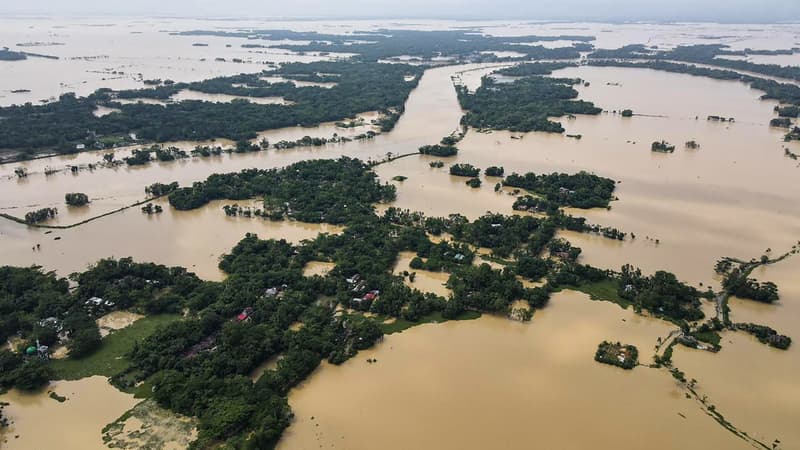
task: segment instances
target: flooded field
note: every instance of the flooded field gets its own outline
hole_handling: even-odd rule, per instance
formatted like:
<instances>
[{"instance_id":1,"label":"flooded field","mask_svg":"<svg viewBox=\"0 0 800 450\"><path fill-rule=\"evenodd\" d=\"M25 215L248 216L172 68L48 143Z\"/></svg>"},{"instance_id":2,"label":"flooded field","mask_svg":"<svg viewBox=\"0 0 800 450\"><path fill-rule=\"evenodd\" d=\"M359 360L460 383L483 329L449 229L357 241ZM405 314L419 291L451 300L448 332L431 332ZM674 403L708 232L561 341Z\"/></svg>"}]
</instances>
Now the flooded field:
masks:
<instances>
[{"instance_id":1,"label":"flooded field","mask_svg":"<svg viewBox=\"0 0 800 450\"><path fill-rule=\"evenodd\" d=\"M397 186L397 200L389 205L437 216L459 213L473 219L489 211L510 214L514 196L493 190L498 178L483 177L480 189L466 187L464 178L448 175L448 165L503 166L506 173L591 172L620 181L610 210L573 210L569 213L637 235L622 242L568 231L559 234L584 250L580 262L614 270L629 262L648 272L665 269L692 284L720 284L712 268L719 257L758 258L768 247L781 254L800 240L800 166L784 155L784 145L800 154L800 143L784 144L782 131L768 126L775 105L744 84L640 69L580 67L557 71L554 76L583 78L579 96L607 110L603 115L558 119L575 139L553 134L469 131L455 158L412 156L375 167L380 178ZM585 295L567 291L555 295L546 309L536 312L530 324L495 317L420 326L385 338L383 343L340 366L325 365L289 396L296 418L278 447L285 450L320 448L454 449L505 448L605 448L638 449L751 448L705 415L666 371L640 367L628 372L592 361L598 342L608 339L637 345L642 363L650 363L654 342L674 328L671 324L639 316L612 304L589 301ZM155 182L190 184L217 172L284 166L300 160L348 156L370 161L412 152L457 130L461 114L451 77L473 90L497 64L430 68L410 97L395 129L370 141L184 160L44 175L45 169L97 163L105 152L89 152L0 166L0 212L20 216L33 208L58 207L60 215L49 224L69 225L144 200L144 187ZM242 40L214 37L170 36L166 31L213 28L207 21L145 20L107 28L76 21L63 25L43 19L30 29L11 19L0 32L1 42L58 41L66 44L31 50L61 56L60 60L31 59L20 64L0 62L0 104L34 102L72 90L84 96L99 87L141 88L141 77L188 81L266 69L274 62L315 60L333 57L241 48ZM224 216L222 200L193 211L175 211L161 198L162 214L146 216L136 207L69 229L47 231L0 219L0 264L23 266L36 264L65 276L103 258L132 256L137 260L184 266L207 280L223 279L217 263L247 233L295 242L325 233L341 233L340 227ZM799 448L800 387L794 378L800 367L797 344L785 352L772 349L743 333L726 332L718 355L676 347L674 361L731 423L766 443L780 438L783 449ZM15 424L1 435L2 449L101 449L100 430L136 403L99 377L72 382L56 382L49 388L70 399L61 404L44 394L29 396L13 391L0 397ZM646 42L664 48L691 42L724 42L735 48L791 48L800 36L792 26L642 25L569 24L526 24L460 23L498 34L595 34L600 48ZM731 299L733 321L762 323L800 339L800 257L755 270L753 277L778 284L782 299L774 305ZM368 131L378 113L366 112L361 127L339 128L335 124L264 131L258 136L273 142L313 137L352 136ZM411 287L447 296L447 274L409 269L413 253L404 252L394 272L417 272ZM340 24L323 22L273 23L270 27L328 31L379 28L379 22ZM84 192L92 199L88 207L68 208L63 203L66 192ZM673 154L652 153L649 144L663 139L678 147ZM317 261L306 266L306 274L324 275L333 265ZM230 141L169 143L189 152L197 144L230 146ZM43 423L63 423L64 435L36 432ZM412 28L447 29L453 22L425 22ZM797 56L750 58L754 61L790 63ZM736 118L735 124L706 121L709 114ZM136 319L128 316L109 319L108 330ZM16 167L26 167L32 175L20 180L12 176ZM277 358L264 362L250 377L276 366ZM627 119L613 112L628 108L637 115ZM116 149L117 160L127 156L132 148ZM203 95L181 99L231 100ZM700 143L700 149L684 148L689 139ZM444 160L444 168L430 168L430 161ZM24 88L32 91L13 95L9 90Z\"/></svg>"},{"instance_id":2,"label":"flooded field","mask_svg":"<svg viewBox=\"0 0 800 450\"><path fill-rule=\"evenodd\" d=\"M76 381L59 381L51 383L44 391L32 395L14 390L0 396L0 401L11 403L4 411L12 423L0 436L0 446L6 450L61 449L83 449L90 450L106 448L101 439L101 429L138 403L131 395L122 393L109 384L106 378L96 376ZM48 390L67 398L63 403L48 396ZM59 431L43 432L43 428L52 428Z\"/></svg>"},{"instance_id":3,"label":"flooded field","mask_svg":"<svg viewBox=\"0 0 800 450\"><path fill-rule=\"evenodd\" d=\"M646 359L658 335L668 333L669 325L636 315L611 304L590 301L585 295L567 291L555 296L546 310L536 312L532 323L520 323L490 316L471 321L424 325L399 334L387 336L374 350L365 351L341 366L323 365L308 381L293 391L288 398L297 418L277 448L284 450L322 448L369 449L379 445L389 450L410 448L473 449L493 448L528 449L534 441L537 447L568 449L603 448L638 449L645 445L652 449L751 448L701 413L666 371L639 367L630 372L595 363L592 358L598 344L607 338L637 345ZM378 363L368 364L367 358L377 359Z\"/></svg>"}]
</instances>

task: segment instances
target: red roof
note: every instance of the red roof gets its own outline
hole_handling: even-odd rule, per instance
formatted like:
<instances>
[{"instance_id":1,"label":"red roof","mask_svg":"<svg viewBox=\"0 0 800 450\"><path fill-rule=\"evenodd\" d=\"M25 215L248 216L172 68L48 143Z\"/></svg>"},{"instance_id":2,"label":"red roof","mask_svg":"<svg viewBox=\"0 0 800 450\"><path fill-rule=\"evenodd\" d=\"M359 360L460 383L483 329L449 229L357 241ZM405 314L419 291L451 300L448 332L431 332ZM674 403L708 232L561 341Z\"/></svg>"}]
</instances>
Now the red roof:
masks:
<instances>
[{"instance_id":1,"label":"red roof","mask_svg":"<svg viewBox=\"0 0 800 450\"><path fill-rule=\"evenodd\" d=\"M242 313L240 313L237 317L237 321L243 321L247 319L248 318L248 314L244 312Z\"/></svg>"},{"instance_id":2,"label":"red roof","mask_svg":"<svg viewBox=\"0 0 800 450\"><path fill-rule=\"evenodd\" d=\"M370 292L363 296L364 300L370 300L370 301L375 299L376 297L376 295L374 293Z\"/></svg>"}]
</instances>

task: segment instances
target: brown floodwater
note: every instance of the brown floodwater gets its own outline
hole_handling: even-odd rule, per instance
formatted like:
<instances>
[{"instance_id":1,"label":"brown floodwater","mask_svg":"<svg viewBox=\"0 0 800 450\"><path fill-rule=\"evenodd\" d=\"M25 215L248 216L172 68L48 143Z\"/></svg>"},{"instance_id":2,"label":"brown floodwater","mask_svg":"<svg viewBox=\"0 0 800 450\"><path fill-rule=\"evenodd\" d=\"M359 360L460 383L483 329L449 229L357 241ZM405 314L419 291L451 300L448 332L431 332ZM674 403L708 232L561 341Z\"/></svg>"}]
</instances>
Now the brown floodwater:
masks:
<instances>
[{"instance_id":1,"label":"brown floodwater","mask_svg":"<svg viewBox=\"0 0 800 450\"><path fill-rule=\"evenodd\" d=\"M252 167L279 167L301 160L319 158L333 158L345 155L365 160L385 158L387 153L398 154L413 152L419 147L449 134L457 127L461 113L449 77L456 67L428 70L407 102L406 112L392 132L378 136L370 142L355 142L281 151L275 150L242 155L234 154L208 158L194 158L167 163L152 163L145 166L109 168L82 171L77 175L62 173L45 176L44 167L62 167L68 164L83 164L101 159L102 151L65 157L60 156L24 163L32 174L22 180L9 177L0 180L0 206L3 212L20 216L29 210L46 206L58 207L59 214L52 224L72 224L144 199L144 186L157 182L177 181L184 186L203 179L213 173L235 171ZM22 265L37 264L65 275L80 270L101 258L126 256L172 265L182 265L208 279L219 279L218 258L250 231L264 238L285 238L294 242L315 237L319 232L337 232L337 227L289 222L270 222L257 219L231 218L224 216L221 206L235 202L215 202L194 211L175 211L163 200L153 202L164 206L164 213L147 217L135 207L72 229L45 231L4 220L0 221L0 263ZM300 139L303 135L326 136L363 133L369 126L341 130L331 123L319 127L279 129L261 133L271 141ZM85 192L92 201L89 206L76 208L62 206L65 192ZM179 142L174 145L188 150L195 146L193 142ZM10 173L16 165L8 164L0 167ZM364 115L367 123L376 116L373 112ZM42 245L40 250L31 250L38 244Z\"/></svg>"},{"instance_id":2,"label":"brown floodwater","mask_svg":"<svg viewBox=\"0 0 800 450\"><path fill-rule=\"evenodd\" d=\"M445 158L445 168L430 169L431 156L411 156L375 168L381 179L397 185L398 199L391 205L437 215L460 213L474 219L488 211L510 214L514 197L493 189L498 180L482 176L483 186L473 190L447 172L449 164L500 165L510 172L588 171L620 181L611 210L569 211L637 235L622 242L591 235L564 232L559 234L583 249L582 262L614 270L629 262L648 272L666 268L690 283L719 285L712 266L721 256L758 257L768 248L782 254L800 239L799 164L784 156L784 145L800 154L800 143L783 144L783 131L767 127L775 104L745 84L637 69L582 67L559 70L555 76L581 77L591 84L577 87L582 97L610 111L601 115L559 119L570 134L582 134L580 140L545 133L469 132L457 157ZM629 372L593 362L596 344L608 338L638 345L643 360L649 361L655 339L673 329L670 324L637 316L612 304L588 301L583 294L563 292L526 324L493 317L466 322L424 325L390 337L340 367L325 365L289 397L297 416L280 448L493 448L529 448L532 442L544 448L747 448L745 444L702 413L666 372L641 367ZM452 85L453 79L474 90L492 66L469 65L431 69L422 77L395 129L370 141L207 158L44 176L44 169L99 162L102 151L0 166L0 211L16 215L44 206L58 206L57 224L73 223L141 200L148 183L177 181L186 186L213 173L281 166L305 159L350 156L367 160L411 152L456 130L461 114ZM32 59L22 64L1 64L0 83L12 89L32 87L32 94L0 93L0 104L34 101L71 90L86 94L99 87L125 88L142 86L131 77L103 80L96 67L143 73L143 77L186 81L267 68L266 62L317 60L325 57L241 49L242 39L170 36L157 30L212 28L208 22L151 20L116 29L70 23L63 30L44 18L29 30L12 20L0 33L6 41L63 41L68 45L30 50L62 56L62 61ZM41 265L65 275L111 255L187 267L205 279L220 280L217 262L246 232L298 242L339 227L225 217L220 201L194 211L174 211L161 199L164 213L147 217L135 208L68 230L44 231L0 220L0 264ZM795 425L800 397L795 378L800 362L796 346L785 352L772 349L741 333L725 333L719 354L676 348L674 361L732 424L768 443L778 437L786 449L800 446ZM596 34L601 48L644 42L664 48L694 42L730 44L733 48L791 48L800 36L792 25L707 25L490 23L468 22L494 34ZM732 298L732 320L767 324L796 339L800 334L800 258L754 271L755 278L777 282L783 299L772 306ZM121 412L100 417L89 411L68 429L99 440L99 429L127 409L128 398L101 382L85 386ZM332 124L267 131L259 134L272 142L310 137L353 136L370 129L371 112L362 127L344 130ZM48 414L64 405L45 397L44 409L31 402L9 409L29 427L56 420ZM386 25L372 20L343 25L325 21L271 24L303 31L375 29ZM445 275L418 271L414 288L444 294ZM93 201L87 208L68 208L62 204L65 192L86 192ZM678 146L673 154L651 153L649 143L664 139ZM132 56L87 62L65 58L116 52ZM433 21L392 27L442 29L454 26L454 22ZM737 118L735 123L707 122L708 114ZM33 173L20 181L11 176L19 165ZM403 271L414 255L402 254L395 270ZM638 116L623 118L612 111L631 108ZM81 437L72 448L94 448ZM694 151L683 147L689 139L702 146ZM46 76L55 72L63 76L62 85ZM182 142L177 146L190 151L197 143ZM116 35L107 42L96 39L104 33ZM254 376L276 363L268 360ZM403 182L391 181L397 174L409 177ZM116 150L118 160L131 148ZM250 62L231 63L233 56Z\"/></svg>"},{"instance_id":3,"label":"brown floodwater","mask_svg":"<svg viewBox=\"0 0 800 450\"><path fill-rule=\"evenodd\" d=\"M493 316L471 321L424 325L385 338L375 349L363 352L341 366L323 365L309 380L291 392L289 401L297 417L277 447L283 450L323 448L369 449L378 446L385 449L430 448L444 449L531 448L583 449L587 448L652 449L749 448L746 444L705 416L666 371L638 367L630 372L594 362L593 355L599 343L607 339L635 344L646 361L658 336L667 334L671 327L663 322L639 316L611 304L591 301L583 294L566 291L556 295L546 309L536 312L531 323L521 323ZM367 364L367 358L377 359L377 363Z\"/></svg>"},{"instance_id":4,"label":"brown floodwater","mask_svg":"<svg viewBox=\"0 0 800 450\"><path fill-rule=\"evenodd\" d=\"M57 381L50 384L48 388L38 393L30 394L13 390L0 396L0 401L9 403L4 412L12 423L0 436L0 447L7 450L38 450L51 449L80 450L105 449L101 438L101 430L105 424L112 422L139 402L131 395L120 392L108 383L105 377L95 376L75 381ZM48 390L68 399L62 404L48 396Z\"/></svg>"},{"instance_id":5,"label":"brown floodwater","mask_svg":"<svg viewBox=\"0 0 800 450\"><path fill-rule=\"evenodd\" d=\"M412 269L409 264L416 256L416 252L405 251L407 252L401 252L393 270L394 275L402 275L403 272L414 273L415 275L413 283L409 277L404 277L404 283L409 287L424 292L429 292L447 298L451 295L452 291L445 286L450 274L443 272L436 272L425 270Z\"/></svg>"},{"instance_id":6,"label":"brown floodwater","mask_svg":"<svg viewBox=\"0 0 800 450\"><path fill-rule=\"evenodd\" d=\"M62 275L84 270L99 259L110 257L131 257L139 261L151 261L171 266L184 266L206 280L222 280L223 274L218 268L219 258L230 250L247 233L254 233L263 238L285 239L294 243L314 238L320 233L340 233L341 227L324 224L309 224L293 221L274 222L257 218L227 217L221 207L235 202L214 201L205 207L190 211L178 211L171 208L164 198L153 202L163 206L165 212L148 216L135 207L72 229L56 230L46 235L46 230L17 225L4 219L0 224L0 240L3 250L3 263L21 266L39 264L48 269L56 270ZM34 251L32 245L42 246Z\"/></svg>"}]
</instances>

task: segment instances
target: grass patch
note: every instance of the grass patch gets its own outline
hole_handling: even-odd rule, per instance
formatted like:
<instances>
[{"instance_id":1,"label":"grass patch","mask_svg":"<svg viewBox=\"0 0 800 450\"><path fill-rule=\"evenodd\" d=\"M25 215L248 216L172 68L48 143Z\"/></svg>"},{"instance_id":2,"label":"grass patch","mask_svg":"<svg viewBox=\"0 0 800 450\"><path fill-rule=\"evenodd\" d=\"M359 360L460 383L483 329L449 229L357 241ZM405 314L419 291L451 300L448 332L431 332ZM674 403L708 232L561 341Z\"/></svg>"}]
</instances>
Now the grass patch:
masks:
<instances>
[{"instance_id":1,"label":"grass patch","mask_svg":"<svg viewBox=\"0 0 800 450\"><path fill-rule=\"evenodd\" d=\"M718 346L720 345L721 337L716 331L710 330L709 331L699 332L697 331L690 334L699 341L711 344Z\"/></svg>"},{"instance_id":2,"label":"grass patch","mask_svg":"<svg viewBox=\"0 0 800 450\"><path fill-rule=\"evenodd\" d=\"M100 375L109 377L118 374L127 368L130 363L125 356L130 352L136 341L141 340L150 335L160 326L166 325L180 319L180 315L158 315L141 318L126 328L112 333L103 339L101 347L93 354L81 359L66 359L52 361L50 365L54 373L54 379L75 380L96 375Z\"/></svg>"},{"instance_id":3,"label":"grass patch","mask_svg":"<svg viewBox=\"0 0 800 450\"><path fill-rule=\"evenodd\" d=\"M631 304L630 302L619 296L619 283L615 280L604 280L598 282L590 283L586 283L579 286L570 286L566 288L569 289L585 293L589 295L592 300L609 301L617 304L626 310Z\"/></svg>"},{"instance_id":4,"label":"grass patch","mask_svg":"<svg viewBox=\"0 0 800 450\"><path fill-rule=\"evenodd\" d=\"M439 323L446 322L449 320L444 318L440 312L434 312L434 313L424 316L417 322L413 322L399 318L391 323L381 323L387 318L380 318L379 328L386 334L391 334L398 333L415 326L428 323ZM473 320L481 317L481 313L477 311L465 311L453 320Z\"/></svg>"}]
</instances>

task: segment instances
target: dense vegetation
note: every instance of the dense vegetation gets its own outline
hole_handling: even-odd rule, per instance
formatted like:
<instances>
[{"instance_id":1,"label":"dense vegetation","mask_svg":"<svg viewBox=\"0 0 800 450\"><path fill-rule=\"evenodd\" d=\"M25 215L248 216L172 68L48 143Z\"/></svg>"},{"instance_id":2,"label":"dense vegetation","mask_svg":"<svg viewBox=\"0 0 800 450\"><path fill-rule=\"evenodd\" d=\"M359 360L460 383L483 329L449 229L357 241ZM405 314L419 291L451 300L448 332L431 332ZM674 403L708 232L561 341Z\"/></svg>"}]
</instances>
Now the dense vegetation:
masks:
<instances>
[{"instance_id":1,"label":"dense vegetation","mask_svg":"<svg viewBox=\"0 0 800 450\"><path fill-rule=\"evenodd\" d=\"M89 203L89 197L84 193L66 193L65 196L65 204L72 206L83 206Z\"/></svg>"},{"instance_id":2,"label":"dense vegetation","mask_svg":"<svg viewBox=\"0 0 800 450\"><path fill-rule=\"evenodd\" d=\"M449 171L450 175L466 177L470 177L471 178L476 177L480 174L481 170L480 169L469 164L463 163L451 165Z\"/></svg>"},{"instance_id":3,"label":"dense vegetation","mask_svg":"<svg viewBox=\"0 0 800 450\"><path fill-rule=\"evenodd\" d=\"M675 146L663 140L661 141L654 141L651 145L651 151L655 152L666 153L671 153L675 151Z\"/></svg>"},{"instance_id":4,"label":"dense vegetation","mask_svg":"<svg viewBox=\"0 0 800 450\"><path fill-rule=\"evenodd\" d=\"M300 52L355 53L358 59L368 61L377 61L383 59L410 56L425 60L442 57L449 57L474 61L494 61L500 59L494 55L480 52L505 51L512 51L524 54L523 58L544 59L577 59L580 55L579 51L593 48L584 44L595 39L590 36L529 36L497 37L484 34L476 30L429 31L413 30L388 30L384 29L373 32L357 32L348 35L334 34L323 34L312 32L296 32L284 30L210 31L201 30L179 33L184 35L201 36L220 36L246 38L252 43L260 39L270 41L285 39L294 40L311 41L304 44L271 43L265 44L244 44L248 48L275 47ZM568 47L550 49L539 45L519 45L558 40L567 40L583 43Z\"/></svg>"},{"instance_id":5,"label":"dense vegetation","mask_svg":"<svg viewBox=\"0 0 800 450\"><path fill-rule=\"evenodd\" d=\"M570 174L557 173L538 175L531 173L520 175L513 173L503 180L503 185L527 190L539 195L548 201L561 206L569 206L579 208L607 207L613 198L613 192L616 184L613 180L585 172L580 172L576 174Z\"/></svg>"},{"instance_id":6,"label":"dense vegetation","mask_svg":"<svg viewBox=\"0 0 800 450\"><path fill-rule=\"evenodd\" d=\"M791 344L792 340L790 337L780 334L775 330L767 326L750 323L740 323L735 325L735 328L749 333L756 337L760 342L786 351Z\"/></svg>"},{"instance_id":7,"label":"dense vegetation","mask_svg":"<svg viewBox=\"0 0 800 450\"><path fill-rule=\"evenodd\" d=\"M485 171L486 176L499 177L503 177L505 172L503 167L501 166L489 166Z\"/></svg>"},{"instance_id":8,"label":"dense vegetation","mask_svg":"<svg viewBox=\"0 0 800 450\"><path fill-rule=\"evenodd\" d=\"M373 203L395 199L395 187L390 185L381 185L367 165L358 160L344 157L338 160L322 160L302 161L280 169L248 169L238 173L212 175L205 181L196 183L191 187L177 189L169 195L169 203L177 209L186 210L200 207L212 200L224 199L235 200L249 199L258 196L264 197L264 210L256 213L272 219L291 218L306 222L344 223L356 217L372 214Z\"/></svg>"},{"instance_id":9,"label":"dense vegetation","mask_svg":"<svg viewBox=\"0 0 800 450\"><path fill-rule=\"evenodd\" d=\"M462 107L467 112L462 119L462 124L481 129L505 129L518 132L539 131L562 133L564 130L560 123L551 121L547 117L558 117L570 114L599 114L602 110L596 107L590 102L575 100L579 93L571 86L581 81L576 79L566 79L537 76L531 76L518 79L511 83L499 83L490 77L484 77L480 86L474 93L470 93L465 86L458 86L458 97Z\"/></svg>"},{"instance_id":10,"label":"dense vegetation","mask_svg":"<svg viewBox=\"0 0 800 450\"><path fill-rule=\"evenodd\" d=\"M419 153L421 154L434 156L441 157L445 157L454 156L458 153L458 149L453 145L442 145L436 144L434 145L426 145L419 148Z\"/></svg>"},{"instance_id":11,"label":"dense vegetation","mask_svg":"<svg viewBox=\"0 0 800 450\"><path fill-rule=\"evenodd\" d=\"M29 150L54 149L60 152L75 152L77 144L85 145L87 149L127 139L127 134L133 132L139 139L161 142L185 139L229 138L233 140L253 139L260 130L300 125L311 126L324 122L342 120L367 111L383 111L391 119L380 125L388 131L396 120L410 91L416 86L423 69L412 65L341 62L316 62L307 64L290 63L268 74L286 76L308 73L337 74L337 84L329 89L314 87L296 87L291 83L269 83L261 79L265 73L246 74L212 79L194 83L178 83L152 88L124 91L101 89L85 98L66 93L56 101L42 105L27 104L0 108L0 149L25 149ZM224 103L193 101L171 102L164 106L143 103L121 104L116 99L145 98L167 99L184 88L209 93L221 93L246 97L266 97L279 96L293 103L285 105L270 104L264 105L241 100ZM117 113L96 117L93 112L97 106L108 106L120 109ZM414 75L414 80L406 81L407 75Z\"/></svg>"},{"instance_id":12,"label":"dense vegetation","mask_svg":"<svg viewBox=\"0 0 800 450\"><path fill-rule=\"evenodd\" d=\"M599 362L620 367L627 370L633 369L638 363L638 350L635 346L603 341L598 347L594 359Z\"/></svg>"},{"instance_id":13,"label":"dense vegetation","mask_svg":"<svg viewBox=\"0 0 800 450\"><path fill-rule=\"evenodd\" d=\"M42 208L37 210L31 211L26 213L24 219L26 223L31 224L35 224L54 218L57 214L57 208Z\"/></svg>"}]
</instances>

